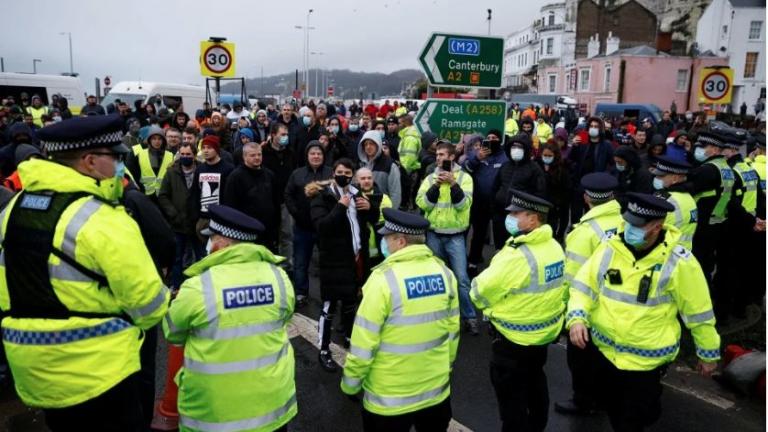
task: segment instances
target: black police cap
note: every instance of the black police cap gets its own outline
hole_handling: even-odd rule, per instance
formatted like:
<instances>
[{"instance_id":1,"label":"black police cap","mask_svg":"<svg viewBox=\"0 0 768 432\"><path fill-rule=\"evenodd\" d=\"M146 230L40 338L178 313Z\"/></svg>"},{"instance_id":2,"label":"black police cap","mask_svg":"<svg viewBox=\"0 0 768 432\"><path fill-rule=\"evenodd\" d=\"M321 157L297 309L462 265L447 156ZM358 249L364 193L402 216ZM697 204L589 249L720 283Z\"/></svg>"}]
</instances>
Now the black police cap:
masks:
<instances>
[{"instance_id":1,"label":"black police cap","mask_svg":"<svg viewBox=\"0 0 768 432\"><path fill-rule=\"evenodd\" d=\"M430 225L429 221L422 216L390 208L386 208L381 211L385 222L383 227L378 230L379 234L384 235L398 233L402 234L415 235L425 234Z\"/></svg>"},{"instance_id":2,"label":"black police cap","mask_svg":"<svg viewBox=\"0 0 768 432\"><path fill-rule=\"evenodd\" d=\"M116 153L128 153L129 149L122 144L123 134L123 121L118 114L74 118L44 127L37 132L37 136L48 153L52 153L100 148L109 148Z\"/></svg>"},{"instance_id":3,"label":"black police cap","mask_svg":"<svg viewBox=\"0 0 768 432\"><path fill-rule=\"evenodd\" d=\"M630 192L626 194L627 202L627 209L622 215L624 220L635 226L642 226L653 220L662 219L666 218L667 213L674 211L674 206L662 198L648 194Z\"/></svg>"},{"instance_id":4,"label":"black police cap","mask_svg":"<svg viewBox=\"0 0 768 432\"><path fill-rule=\"evenodd\" d=\"M582 178L580 183L588 197L595 200L605 200L613 197L615 191L618 187L618 180L613 176L609 174L601 172L587 174Z\"/></svg>"},{"instance_id":5,"label":"black police cap","mask_svg":"<svg viewBox=\"0 0 768 432\"><path fill-rule=\"evenodd\" d=\"M210 220L208 228L200 233L204 235L218 234L228 238L240 241L255 241L258 237L265 229L264 225L256 219L228 206L220 205L211 205L207 207L210 215Z\"/></svg>"},{"instance_id":6,"label":"black police cap","mask_svg":"<svg viewBox=\"0 0 768 432\"><path fill-rule=\"evenodd\" d=\"M522 191L514 189L510 189L511 198L510 205L505 209L508 211L530 211L547 214L553 206L550 202L531 194L526 193Z\"/></svg>"},{"instance_id":7,"label":"black police cap","mask_svg":"<svg viewBox=\"0 0 768 432\"><path fill-rule=\"evenodd\" d=\"M692 167L688 162L674 158L668 155L660 155L655 157L651 161L650 171L655 175L674 174L687 174Z\"/></svg>"}]
</instances>

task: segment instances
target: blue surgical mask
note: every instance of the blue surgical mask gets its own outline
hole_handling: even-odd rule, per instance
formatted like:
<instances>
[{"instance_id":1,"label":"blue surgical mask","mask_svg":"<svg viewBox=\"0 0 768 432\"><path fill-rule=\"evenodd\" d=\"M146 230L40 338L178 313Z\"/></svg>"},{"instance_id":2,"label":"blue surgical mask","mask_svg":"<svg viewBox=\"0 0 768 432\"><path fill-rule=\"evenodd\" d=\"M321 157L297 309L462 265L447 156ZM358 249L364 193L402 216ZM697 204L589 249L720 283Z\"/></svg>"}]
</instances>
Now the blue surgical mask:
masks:
<instances>
[{"instance_id":1,"label":"blue surgical mask","mask_svg":"<svg viewBox=\"0 0 768 432\"><path fill-rule=\"evenodd\" d=\"M289 139L290 138L286 135L279 137L278 143L282 146L284 146L288 145Z\"/></svg>"},{"instance_id":2,"label":"blue surgical mask","mask_svg":"<svg viewBox=\"0 0 768 432\"><path fill-rule=\"evenodd\" d=\"M664 180L658 177L654 177L653 181L653 185L654 189L658 190L662 190L665 189Z\"/></svg>"},{"instance_id":3,"label":"blue surgical mask","mask_svg":"<svg viewBox=\"0 0 768 432\"><path fill-rule=\"evenodd\" d=\"M336 126L331 126L333 127L329 127L328 129L330 133L335 135L338 134L339 128Z\"/></svg>"},{"instance_id":4,"label":"blue surgical mask","mask_svg":"<svg viewBox=\"0 0 768 432\"><path fill-rule=\"evenodd\" d=\"M544 164L549 165L553 163L554 159L554 157L550 156L551 157L543 156L542 155L542 160Z\"/></svg>"},{"instance_id":5,"label":"blue surgical mask","mask_svg":"<svg viewBox=\"0 0 768 432\"><path fill-rule=\"evenodd\" d=\"M627 243L632 246L636 248L643 245L645 242L645 237L646 233L644 229L640 227L637 227L627 222L625 224L624 238Z\"/></svg>"},{"instance_id":6,"label":"blue surgical mask","mask_svg":"<svg viewBox=\"0 0 768 432\"><path fill-rule=\"evenodd\" d=\"M383 130L380 130L379 132L381 139L384 139L385 137L385 133L387 133Z\"/></svg>"},{"instance_id":7,"label":"blue surgical mask","mask_svg":"<svg viewBox=\"0 0 768 432\"><path fill-rule=\"evenodd\" d=\"M507 215L505 221L505 228L511 235L515 235L520 232L517 218L511 215Z\"/></svg>"},{"instance_id":8,"label":"blue surgical mask","mask_svg":"<svg viewBox=\"0 0 768 432\"><path fill-rule=\"evenodd\" d=\"M616 164L616 167L617 171L622 172L624 172L626 168L626 165L622 165Z\"/></svg>"},{"instance_id":9,"label":"blue surgical mask","mask_svg":"<svg viewBox=\"0 0 768 432\"><path fill-rule=\"evenodd\" d=\"M386 258L390 256L390 251L389 253L388 245L384 237L383 236L380 242L380 248L382 255Z\"/></svg>"},{"instance_id":10,"label":"blue surgical mask","mask_svg":"<svg viewBox=\"0 0 768 432\"><path fill-rule=\"evenodd\" d=\"M351 124L349 127L349 131L352 132L357 132L359 129L359 125L355 124Z\"/></svg>"},{"instance_id":11,"label":"blue surgical mask","mask_svg":"<svg viewBox=\"0 0 768 432\"><path fill-rule=\"evenodd\" d=\"M115 178L122 180L125 174L126 167L123 161L122 160L118 161L116 159L115 164Z\"/></svg>"},{"instance_id":12,"label":"blue surgical mask","mask_svg":"<svg viewBox=\"0 0 768 432\"><path fill-rule=\"evenodd\" d=\"M310 126L311 122L311 118L309 117L302 117L302 121L304 126Z\"/></svg>"},{"instance_id":13,"label":"blue surgical mask","mask_svg":"<svg viewBox=\"0 0 768 432\"><path fill-rule=\"evenodd\" d=\"M694 157L697 161L702 162L706 161L707 159L706 149L703 147L696 147L694 151Z\"/></svg>"}]
</instances>

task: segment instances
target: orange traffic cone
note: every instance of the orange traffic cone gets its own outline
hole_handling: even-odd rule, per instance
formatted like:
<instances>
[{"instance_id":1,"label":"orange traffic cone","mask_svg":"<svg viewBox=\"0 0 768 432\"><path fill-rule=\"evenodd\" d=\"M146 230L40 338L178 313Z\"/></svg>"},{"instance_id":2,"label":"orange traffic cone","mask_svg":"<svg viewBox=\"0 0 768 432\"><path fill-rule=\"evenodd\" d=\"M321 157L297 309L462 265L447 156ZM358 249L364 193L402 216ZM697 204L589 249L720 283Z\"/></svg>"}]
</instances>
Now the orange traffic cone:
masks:
<instances>
[{"instance_id":1,"label":"orange traffic cone","mask_svg":"<svg viewBox=\"0 0 768 432\"><path fill-rule=\"evenodd\" d=\"M184 350L183 346L168 344L167 367L167 373L164 393L162 399L156 404L150 429L164 431L172 431L178 429L179 417L177 406L178 388L174 380L177 373L183 363L183 356Z\"/></svg>"}]
</instances>

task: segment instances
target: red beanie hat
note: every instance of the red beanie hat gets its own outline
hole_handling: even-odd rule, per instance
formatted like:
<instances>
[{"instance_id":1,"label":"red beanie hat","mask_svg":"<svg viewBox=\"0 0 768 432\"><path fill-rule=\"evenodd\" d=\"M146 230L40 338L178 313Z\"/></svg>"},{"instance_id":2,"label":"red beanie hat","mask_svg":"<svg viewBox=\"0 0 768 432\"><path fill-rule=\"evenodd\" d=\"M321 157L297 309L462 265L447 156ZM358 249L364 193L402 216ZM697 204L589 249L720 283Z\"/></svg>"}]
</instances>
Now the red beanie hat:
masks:
<instances>
[{"instance_id":1,"label":"red beanie hat","mask_svg":"<svg viewBox=\"0 0 768 432\"><path fill-rule=\"evenodd\" d=\"M218 136L214 135L207 135L209 136L204 137L202 141L201 147L204 146L209 146L213 148L217 153L217 154L220 153L220 139Z\"/></svg>"}]
</instances>

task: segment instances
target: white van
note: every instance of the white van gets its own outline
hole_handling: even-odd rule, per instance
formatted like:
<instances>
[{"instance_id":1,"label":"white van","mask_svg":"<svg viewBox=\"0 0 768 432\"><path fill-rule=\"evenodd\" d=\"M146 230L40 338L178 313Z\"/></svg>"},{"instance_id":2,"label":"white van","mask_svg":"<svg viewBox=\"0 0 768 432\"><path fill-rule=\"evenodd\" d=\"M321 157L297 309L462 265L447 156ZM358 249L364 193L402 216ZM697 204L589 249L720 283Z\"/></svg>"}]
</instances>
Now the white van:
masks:
<instances>
[{"instance_id":1,"label":"white van","mask_svg":"<svg viewBox=\"0 0 768 432\"><path fill-rule=\"evenodd\" d=\"M58 94L67 99L69 108L74 115L78 115L85 104L85 93L79 78L70 76L37 74L2 72L0 75L0 97L13 96L17 102L20 102L20 97L21 93L27 93L30 99L34 95L39 95L45 105L49 104L53 95Z\"/></svg>"},{"instance_id":2,"label":"white van","mask_svg":"<svg viewBox=\"0 0 768 432\"><path fill-rule=\"evenodd\" d=\"M179 105L183 105L183 110L193 118L196 110L203 108L205 100L205 87L201 86L140 81L121 81L115 85L103 99L101 104L105 107L117 99L128 104L133 110L136 99L146 104L154 101L155 96L159 94L162 98L162 104L174 111L178 111Z\"/></svg>"}]
</instances>

